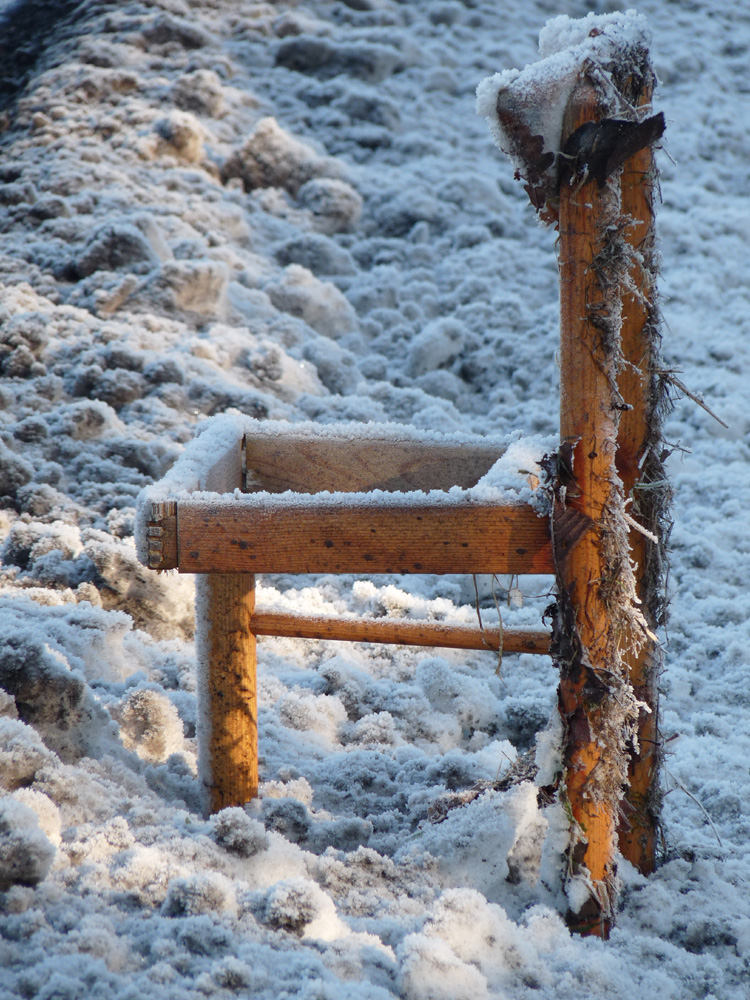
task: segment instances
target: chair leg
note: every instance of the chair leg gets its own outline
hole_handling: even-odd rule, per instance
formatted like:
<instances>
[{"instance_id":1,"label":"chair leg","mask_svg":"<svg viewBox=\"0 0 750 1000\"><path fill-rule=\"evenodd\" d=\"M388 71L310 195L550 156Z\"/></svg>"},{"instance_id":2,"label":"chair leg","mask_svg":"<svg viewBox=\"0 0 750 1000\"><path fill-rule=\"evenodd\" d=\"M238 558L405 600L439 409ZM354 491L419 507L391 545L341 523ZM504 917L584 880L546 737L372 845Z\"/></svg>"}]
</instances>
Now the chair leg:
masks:
<instances>
[{"instance_id":1,"label":"chair leg","mask_svg":"<svg viewBox=\"0 0 750 1000\"><path fill-rule=\"evenodd\" d=\"M229 806L241 806L258 795L258 742L257 725L256 638L250 627L250 620L255 608L255 576L251 574L212 574L197 576L196 611L199 676L198 698L199 714L198 730L200 775L206 792L206 811L211 814Z\"/></svg>"}]
</instances>

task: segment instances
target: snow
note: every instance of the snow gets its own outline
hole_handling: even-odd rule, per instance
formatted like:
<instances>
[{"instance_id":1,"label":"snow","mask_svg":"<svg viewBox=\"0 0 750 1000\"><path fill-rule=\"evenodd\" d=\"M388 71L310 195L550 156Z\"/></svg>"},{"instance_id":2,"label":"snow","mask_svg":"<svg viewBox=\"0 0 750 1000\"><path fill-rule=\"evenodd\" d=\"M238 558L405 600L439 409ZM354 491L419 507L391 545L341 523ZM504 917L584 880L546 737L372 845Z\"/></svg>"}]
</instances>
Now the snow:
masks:
<instances>
[{"instance_id":1,"label":"snow","mask_svg":"<svg viewBox=\"0 0 750 1000\"><path fill-rule=\"evenodd\" d=\"M146 996L174 1000L237 995L364 1000L478 997L742 1000L750 973L748 649L748 362L748 12L723 0L675 5L643 0L635 15L616 2L511 5L503 0L329 3L154 0L50 5L24 0L0 38L31 33L31 48L0 46L6 65L0 87L0 816L0 999ZM553 233L537 227L524 192L475 109L475 87L498 72L513 90L540 71L510 67L568 65L570 50L640 43L649 32L666 126L659 215L664 354L681 379L730 425L724 429L689 399L678 399L665 427L675 500L662 713L665 747L664 840L658 870L646 879L622 861L619 921L609 943L572 937L560 917L559 854L568 821L559 805L541 807L523 764L536 753L540 786L553 778L559 751L553 670L545 657L492 655L273 638L259 641L261 798L206 820L199 808L193 579L143 568L133 545L138 504L173 490L203 490L197 470L245 433L351 435L469 442L484 435L506 450L471 493L477 499L533 489L529 477L557 436L557 277ZM303 613L476 621L474 581L457 577L261 577L257 602ZM537 626L550 597L548 578L477 580L483 622L513 625ZM485 105L496 99L498 78L482 87ZM556 152L552 104L548 148Z\"/></svg>"},{"instance_id":2,"label":"snow","mask_svg":"<svg viewBox=\"0 0 750 1000\"><path fill-rule=\"evenodd\" d=\"M612 69L617 66L621 72L632 66L633 73L642 73L642 54L648 51L650 39L645 16L632 10L599 15L592 12L581 18L573 19L565 15L549 20L539 33L539 59L521 70L507 69L481 81L477 89L477 112L485 118L497 145L510 156L518 173L534 187L541 186L547 204L554 202L562 141L563 117L573 91L580 79L580 69L584 66L610 105L613 116L621 111L621 101L612 82Z\"/></svg>"}]
</instances>

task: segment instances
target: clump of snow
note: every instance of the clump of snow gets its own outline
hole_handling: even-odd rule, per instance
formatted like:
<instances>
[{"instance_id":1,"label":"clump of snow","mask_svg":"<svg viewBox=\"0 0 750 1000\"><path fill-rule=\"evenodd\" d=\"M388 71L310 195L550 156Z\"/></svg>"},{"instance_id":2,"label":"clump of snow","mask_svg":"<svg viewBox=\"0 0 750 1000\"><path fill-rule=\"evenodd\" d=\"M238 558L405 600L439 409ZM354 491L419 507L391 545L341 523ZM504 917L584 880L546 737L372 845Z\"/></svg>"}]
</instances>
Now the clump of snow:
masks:
<instances>
[{"instance_id":1,"label":"clump of snow","mask_svg":"<svg viewBox=\"0 0 750 1000\"><path fill-rule=\"evenodd\" d=\"M4 715L0 717L0 782L6 791L30 787L36 779L47 767L54 766L57 758L53 751L47 748L36 730L21 722L7 707Z\"/></svg>"},{"instance_id":2,"label":"clump of snow","mask_svg":"<svg viewBox=\"0 0 750 1000\"><path fill-rule=\"evenodd\" d=\"M280 264L285 265L294 263L305 267L316 275L347 275L356 273L356 265L350 253L331 239L321 234L314 233L300 236L286 241L276 249L275 255Z\"/></svg>"},{"instance_id":3,"label":"clump of snow","mask_svg":"<svg viewBox=\"0 0 750 1000\"><path fill-rule=\"evenodd\" d=\"M390 45L364 40L351 42L333 41L310 35L287 38L279 47L276 53L276 64L300 72L326 79L343 74L375 84L380 83L399 67L403 68L406 61L403 54Z\"/></svg>"},{"instance_id":4,"label":"clump of snow","mask_svg":"<svg viewBox=\"0 0 750 1000\"><path fill-rule=\"evenodd\" d=\"M304 358L313 363L317 377L322 385L333 393L344 396L352 394L360 384L362 379L355 355L328 339L317 338L311 341L303 347Z\"/></svg>"},{"instance_id":5,"label":"clump of snow","mask_svg":"<svg viewBox=\"0 0 750 1000\"><path fill-rule=\"evenodd\" d=\"M165 761L172 753L180 753L184 748L183 725L176 707L163 692L147 688L137 688L128 693L118 713L120 726L120 734L126 748L134 750L143 759L151 761Z\"/></svg>"},{"instance_id":6,"label":"clump of snow","mask_svg":"<svg viewBox=\"0 0 750 1000\"><path fill-rule=\"evenodd\" d=\"M225 313L230 273L226 265L220 261L206 259L186 261L168 261L161 268L158 274L144 291L144 295L155 296L163 301L168 309L184 310L203 317L222 317Z\"/></svg>"},{"instance_id":7,"label":"clump of snow","mask_svg":"<svg viewBox=\"0 0 750 1000\"><path fill-rule=\"evenodd\" d=\"M510 156L518 173L528 181L535 208L554 203L562 138L563 117L570 98L584 68L600 87L603 97L611 102L613 114L620 110L614 97L616 90L610 81L614 65L622 74L630 64L635 73L649 47L650 36L644 15L631 11L589 15L576 21L565 15L548 21L540 34L539 45L541 59L521 70L509 69L482 80L477 89L477 113L486 119L496 144Z\"/></svg>"},{"instance_id":8,"label":"clump of snow","mask_svg":"<svg viewBox=\"0 0 750 1000\"><path fill-rule=\"evenodd\" d=\"M252 818L242 809L235 807L230 807L222 810L212 816L210 822L211 834L215 841L227 851L241 858L249 858L262 851L266 850L268 846L268 838L263 827L257 820Z\"/></svg>"},{"instance_id":9,"label":"clump of snow","mask_svg":"<svg viewBox=\"0 0 750 1000\"><path fill-rule=\"evenodd\" d=\"M0 891L5 891L13 885L34 886L46 878L55 858L56 850L54 845L40 827L36 811L15 796L0 798Z\"/></svg>"},{"instance_id":10,"label":"clump of snow","mask_svg":"<svg viewBox=\"0 0 750 1000\"><path fill-rule=\"evenodd\" d=\"M11 501L17 496L19 490L33 477L33 467L20 456L16 455L0 441L0 496Z\"/></svg>"},{"instance_id":11,"label":"clump of snow","mask_svg":"<svg viewBox=\"0 0 750 1000\"><path fill-rule=\"evenodd\" d=\"M83 278L101 270L111 271L143 264L154 265L159 259L147 238L136 225L130 222L110 224L95 232L77 257L75 266L79 276Z\"/></svg>"},{"instance_id":12,"label":"clump of snow","mask_svg":"<svg viewBox=\"0 0 750 1000\"><path fill-rule=\"evenodd\" d=\"M453 320L439 319L428 324L423 331L412 340L409 355L409 368L412 374L421 375L442 367L453 360L460 354L466 338L466 332L462 325Z\"/></svg>"},{"instance_id":13,"label":"clump of snow","mask_svg":"<svg viewBox=\"0 0 750 1000\"><path fill-rule=\"evenodd\" d=\"M265 895L260 906L255 911L259 920L271 927L309 938L332 940L346 935L350 932L337 916L332 898L310 879L297 877L283 880L275 884Z\"/></svg>"},{"instance_id":14,"label":"clump of snow","mask_svg":"<svg viewBox=\"0 0 750 1000\"><path fill-rule=\"evenodd\" d=\"M490 997L515 988L518 971L522 969L527 982L535 979L536 954L532 945L524 941L517 928L500 906L487 902L479 892L465 889L452 889L443 894L421 933L407 936L401 947L404 957L403 982L406 996L419 1000L429 997ZM543 975L542 980L535 983L536 987L552 985L551 977ZM550 914L560 933L565 934L560 922Z\"/></svg>"},{"instance_id":15,"label":"clump of snow","mask_svg":"<svg viewBox=\"0 0 750 1000\"><path fill-rule=\"evenodd\" d=\"M15 790L12 794L12 798L28 807L36 814L38 823L42 831L57 849L61 843L61 832L62 822L59 808L49 796L26 786Z\"/></svg>"},{"instance_id":16,"label":"clump of snow","mask_svg":"<svg viewBox=\"0 0 750 1000\"><path fill-rule=\"evenodd\" d=\"M503 898L506 881L535 884L538 880L542 848L547 821L539 812L536 800L536 787L527 781L505 792L487 791L461 807L450 810L443 822L423 824L418 840L404 849L407 854L416 850L427 852L439 861L439 871L451 877L458 884L467 885L481 891L487 899L497 901Z\"/></svg>"},{"instance_id":17,"label":"clump of snow","mask_svg":"<svg viewBox=\"0 0 750 1000\"><path fill-rule=\"evenodd\" d=\"M341 292L331 283L321 281L305 268L297 264L290 264L284 271L279 281L268 285L265 290L274 306L279 310L301 318L316 331L331 338L337 338L356 331L358 323L355 311Z\"/></svg>"},{"instance_id":18,"label":"clump of snow","mask_svg":"<svg viewBox=\"0 0 750 1000\"><path fill-rule=\"evenodd\" d=\"M545 490L539 488L543 473L540 463L545 456L554 452L556 448L555 439L545 435L517 435L509 443L501 456L470 491L471 495L488 499L502 497L531 504L540 515L548 515L548 497Z\"/></svg>"},{"instance_id":19,"label":"clump of snow","mask_svg":"<svg viewBox=\"0 0 750 1000\"><path fill-rule=\"evenodd\" d=\"M347 181L336 177L315 177L302 185L298 192L299 203L309 211L313 228L319 232L330 235L349 232L355 229L361 217L363 206L363 199L357 190Z\"/></svg>"},{"instance_id":20,"label":"clump of snow","mask_svg":"<svg viewBox=\"0 0 750 1000\"><path fill-rule=\"evenodd\" d=\"M101 580L106 588L102 597L106 607L120 608L130 614L135 624L159 638L192 637L194 627L193 618L194 586L192 579L176 575L156 575L148 572L138 560L133 539L121 540L92 530L88 533L85 553L95 568L97 581Z\"/></svg>"},{"instance_id":21,"label":"clump of snow","mask_svg":"<svg viewBox=\"0 0 750 1000\"><path fill-rule=\"evenodd\" d=\"M186 73L178 78L171 88L171 96L176 106L182 110L217 118L221 117L226 112L226 106L221 79L215 71L208 69L198 69Z\"/></svg>"},{"instance_id":22,"label":"clump of snow","mask_svg":"<svg viewBox=\"0 0 750 1000\"><path fill-rule=\"evenodd\" d=\"M167 116L157 121L154 127L160 141L157 148L159 152L166 152L171 153L188 163L197 163L203 158L204 154L205 131L196 117L188 111L171 111Z\"/></svg>"},{"instance_id":23,"label":"clump of snow","mask_svg":"<svg viewBox=\"0 0 750 1000\"><path fill-rule=\"evenodd\" d=\"M219 873L209 872L195 874L170 880L165 899L160 910L167 917L192 917L215 912L236 913L236 902L231 882Z\"/></svg>"},{"instance_id":24,"label":"clump of snow","mask_svg":"<svg viewBox=\"0 0 750 1000\"><path fill-rule=\"evenodd\" d=\"M279 706L280 718L284 725L320 737L323 741L335 742L340 728L346 718L346 711L338 698L327 695L317 695L291 690L281 700Z\"/></svg>"},{"instance_id":25,"label":"clump of snow","mask_svg":"<svg viewBox=\"0 0 750 1000\"><path fill-rule=\"evenodd\" d=\"M248 191L258 188L282 188L294 196L306 182L320 175L337 175L340 169L334 161L320 155L307 144L295 138L283 129L273 117L260 119L253 133L240 148L229 157L222 168L222 174L225 179L239 177Z\"/></svg>"}]
</instances>

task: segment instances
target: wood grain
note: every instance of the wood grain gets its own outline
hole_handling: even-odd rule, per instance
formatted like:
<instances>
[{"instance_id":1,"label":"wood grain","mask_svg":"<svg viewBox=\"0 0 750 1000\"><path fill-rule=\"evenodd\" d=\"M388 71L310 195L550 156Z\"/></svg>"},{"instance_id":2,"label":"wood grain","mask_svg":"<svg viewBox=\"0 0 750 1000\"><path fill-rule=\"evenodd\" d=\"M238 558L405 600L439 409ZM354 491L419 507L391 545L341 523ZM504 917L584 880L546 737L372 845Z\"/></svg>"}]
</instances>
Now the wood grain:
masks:
<instances>
[{"instance_id":1,"label":"wood grain","mask_svg":"<svg viewBox=\"0 0 750 1000\"><path fill-rule=\"evenodd\" d=\"M436 441L400 441L391 439L316 437L291 434L280 437L247 437L246 442L247 491L281 492L288 490L304 493L333 492L365 492L375 489L390 491L448 490L455 485L465 489L475 484L503 453L504 448L496 444L447 444Z\"/></svg>"},{"instance_id":2,"label":"wood grain","mask_svg":"<svg viewBox=\"0 0 750 1000\"><path fill-rule=\"evenodd\" d=\"M600 329L590 320L605 303L595 272L594 259L602 248L601 220L607 216L611 191L592 180L579 185L563 184L560 189L559 252L561 307L560 371L561 375L560 428L562 441L572 445L574 482L567 491L566 504L586 527L571 544L556 544L558 581L563 607L569 607L567 626L582 651L571 663L562 664L558 700L564 725L563 774L565 796L580 834L573 830L569 861L572 873L589 878L593 884L588 902L568 919L577 930L607 936L613 909L615 808L612 798L594 792L599 778L606 773L608 749L604 737L602 706L607 700L597 687L597 676L607 677L612 627L600 585L607 571L601 545L601 520L613 478L615 432L606 350ZM583 81L567 108L564 132L568 135L584 123L603 116L593 85Z\"/></svg>"},{"instance_id":3,"label":"wood grain","mask_svg":"<svg viewBox=\"0 0 750 1000\"><path fill-rule=\"evenodd\" d=\"M654 415L651 399L651 386L655 350L656 290L655 286L656 262L654 211L654 166L652 148L645 148L625 162L621 179L621 211L634 220L624 236L640 257L631 270L632 293L624 295L621 335L621 351L626 364L618 376L618 386L624 401L630 408L622 413L618 430L617 466L626 496L632 496L641 476L641 463L651 438ZM638 699L644 706L639 712L638 747L631 750L629 779L619 831L619 848L624 857L645 875L655 870L658 825L656 784L658 780L658 651L655 642L648 641L638 654L628 656L630 679ZM630 533L631 557L636 567L638 593L645 615L649 614L648 585L645 575L651 541L633 529ZM641 104L650 103L653 86L648 86L641 95ZM645 527L652 532L658 531L658 525L646 522ZM631 510L633 516L640 519L635 505Z\"/></svg>"},{"instance_id":4,"label":"wood grain","mask_svg":"<svg viewBox=\"0 0 750 1000\"><path fill-rule=\"evenodd\" d=\"M250 619L250 627L256 635L305 638L344 641L394 644L492 651L496 653L499 648L499 629L495 626L487 625L483 627L427 621L383 619L347 619L257 610ZM542 629L503 628L502 637L503 651L507 653L524 653L549 654L550 632Z\"/></svg>"},{"instance_id":5,"label":"wood grain","mask_svg":"<svg viewBox=\"0 0 750 1000\"><path fill-rule=\"evenodd\" d=\"M243 476L242 469L243 454L242 449L242 442L239 438L234 445L222 452L218 452L205 469L201 469L200 480L196 488L202 490L220 493L229 493L241 488Z\"/></svg>"},{"instance_id":6,"label":"wood grain","mask_svg":"<svg viewBox=\"0 0 750 1000\"><path fill-rule=\"evenodd\" d=\"M199 667L205 673L199 682L199 690L207 700L207 705L201 705L201 716L208 720L209 733L199 732L201 757L208 760L208 767L201 770L209 774L209 810L213 813L230 806L241 806L258 795L258 752L256 666L256 641L250 625L255 603L255 577L251 574L217 574L207 578L200 590L205 602L198 609L198 615L206 621Z\"/></svg>"},{"instance_id":7,"label":"wood grain","mask_svg":"<svg viewBox=\"0 0 750 1000\"><path fill-rule=\"evenodd\" d=\"M177 550L177 529L176 502L171 500L150 503L149 519L146 526L148 567L155 570L163 570L176 568L178 559Z\"/></svg>"},{"instance_id":8,"label":"wood grain","mask_svg":"<svg viewBox=\"0 0 750 1000\"><path fill-rule=\"evenodd\" d=\"M281 503L245 496L228 505L192 498L178 503L178 567L181 572L200 573L254 572L259 573L512 573L546 574L553 571L548 522L526 504L481 504L447 497L443 504L419 504L402 497L347 505L339 500L312 504Z\"/></svg>"}]
</instances>

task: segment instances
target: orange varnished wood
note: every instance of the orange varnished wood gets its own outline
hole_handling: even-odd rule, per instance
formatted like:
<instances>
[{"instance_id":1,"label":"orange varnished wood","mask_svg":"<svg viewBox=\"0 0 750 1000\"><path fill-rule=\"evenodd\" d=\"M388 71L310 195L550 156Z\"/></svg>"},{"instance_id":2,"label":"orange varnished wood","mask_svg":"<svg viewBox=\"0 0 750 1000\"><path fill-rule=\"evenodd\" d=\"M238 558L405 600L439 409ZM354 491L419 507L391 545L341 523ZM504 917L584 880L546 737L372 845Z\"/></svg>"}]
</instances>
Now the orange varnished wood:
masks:
<instances>
[{"instance_id":1,"label":"orange varnished wood","mask_svg":"<svg viewBox=\"0 0 750 1000\"><path fill-rule=\"evenodd\" d=\"M500 646L499 628L489 625L483 627L427 621L383 619L347 619L264 611L259 610L250 618L250 627L256 635L275 636L408 645L492 651L497 652ZM503 628L502 644L503 652L549 654L550 633L542 629Z\"/></svg>"},{"instance_id":2,"label":"orange varnished wood","mask_svg":"<svg viewBox=\"0 0 750 1000\"><path fill-rule=\"evenodd\" d=\"M407 498L393 498L348 504L339 500L306 504L291 499L278 502L247 496L222 504L193 498L177 502L179 571L197 573L259 572L264 573L512 573L545 574L553 572L548 522L526 504L489 504L449 498L440 503L419 503Z\"/></svg>"},{"instance_id":3,"label":"orange varnished wood","mask_svg":"<svg viewBox=\"0 0 750 1000\"><path fill-rule=\"evenodd\" d=\"M566 551L558 552L558 584L570 597L575 628L591 669L606 677L611 630L600 584L606 572L601 543L601 517L609 496L614 469L614 428L610 387L600 332L590 320L604 300L592 264L601 247L600 225L613 195L593 181L575 186L564 184L560 188L559 253L561 304L560 376L561 380L560 439L573 445L574 485L567 491L566 506L590 518L590 525ZM606 936L613 902L610 886L613 880L616 818L612 801L596 793L596 779L606 765L600 702L587 695L588 669L562 669L558 701L565 726L564 789L572 815L585 837L572 851L573 874L587 870L593 883L593 899L585 915L572 914L571 921L579 930ZM592 86L584 82L567 108L565 135L587 122L603 116Z\"/></svg>"},{"instance_id":4,"label":"orange varnished wood","mask_svg":"<svg viewBox=\"0 0 750 1000\"><path fill-rule=\"evenodd\" d=\"M621 210L633 220L624 235L639 256L630 272L635 291L623 295L623 315L621 335L621 350L626 364L618 377L618 388L629 409L622 413L618 430L617 466L626 496L638 496L634 489L640 478L640 464L645 455L654 418L650 396L650 381L654 346L651 338L655 307L655 237L653 213L653 151L647 147L625 162L621 180ZM657 652L655 643L649 640L639 653L628 656L630 676L637 698L644 705L639 714L639 747L631 752L628 787L623 818L619 831L619 846L622 855L644 874L654 872L658 822L655 806L655 786L658 776L658 725ZM649 546L654 544L635 529L630 534L631 556L636 567L638 593L648 616L647 588L644 576ZM642 95L641 104L651 100L651 86ZM631 515L639 517L637 504L631 507ZM653 532L658 526L646 523L646 528Z\"/></svg>"},{"instance_id":5,"label":"orange varnished wood","mask_svg":"<svg viewBox=\"0 0 750 1000\"><path fill-rule=\"evenodd\" d=\"M208 721L209 732L200 734L202 743L201 754L207 754L207 766L201 768L208 781L209 811L213 813L230 806L241 806L258 795L258 756L256 658L256 640L250 625L255 603L255 578L253 574L215 574L203 580L199 592L198 613L205 618L201 655L202 669L208 674L203 678L200 696L208 701L200 712Z\"/></svg>"}]
</instances>

